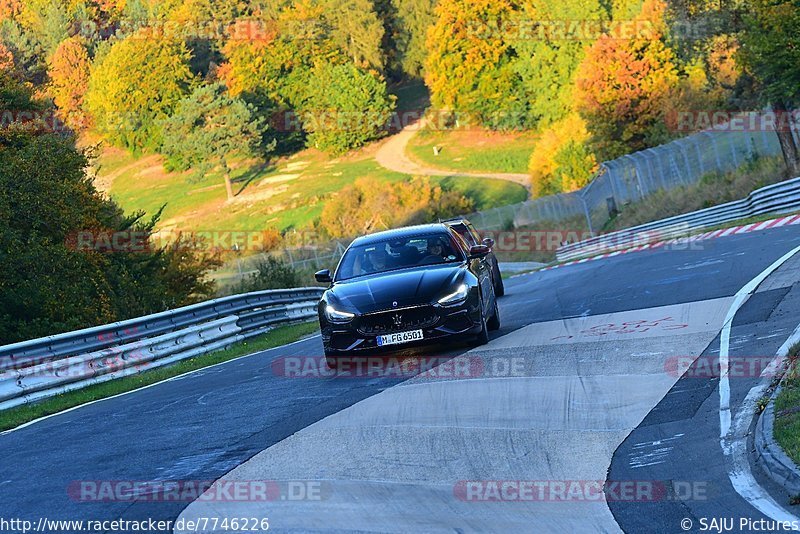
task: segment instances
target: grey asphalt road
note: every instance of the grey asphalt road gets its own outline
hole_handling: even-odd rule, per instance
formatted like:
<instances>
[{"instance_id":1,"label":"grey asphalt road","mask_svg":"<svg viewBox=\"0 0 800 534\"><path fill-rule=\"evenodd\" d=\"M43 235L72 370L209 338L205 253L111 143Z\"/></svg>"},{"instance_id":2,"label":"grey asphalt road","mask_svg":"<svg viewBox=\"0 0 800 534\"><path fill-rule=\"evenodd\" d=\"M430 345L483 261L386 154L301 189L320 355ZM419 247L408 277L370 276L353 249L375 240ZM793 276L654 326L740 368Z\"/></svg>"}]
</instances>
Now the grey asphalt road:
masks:
<instances>
[{"instance_id":1,"label":"grey asphalt road","mask_svg":"<svg viewBox=\"0 0 800 534\"><path fill-rule=\"evenodd\" d=\"M774 525L772 518L761 513L744 500L732 486L720 442L720 374L719 370L720 340L718 336L660 402L614 453L608 479L615 481L646 480L661 481L677 490L671 498L652 503L612 501L609 506L619 525L628 532L704 531L704 525L732 525L731 532L753 532L753 525ZM800 285L797 281L800 258L796 256L783 267L796 275L758 290L734 316L730 337L730 356L732 364L728 373L732 408L740 405L750 390L763 380L760 375L779 348L800 323ZM796 514L800 511L790 504L790 495L768 478L757 465L750 468L759 485L768 491L777 503ZM753 450L753 424L746 448ZM688 521L689 528L680 528L681 521ZM771 531L780 529L762 528Z\"/></svg>"},{"instance_id":2,"label":"grey asphalt road","mask_svg":"<svg viewBox=\"0 0 800 534\"><path fill-rule=\"evenodd\" d=\"M75 502L67 491L76 481L109 480L214 480L256 454L320 420L398 384L399 379L288 379L274 375L270 362L285 355L316 356L322 354L318 337L240 359L113 399L91 404L0 436L0 516L36 520L41 517L52 519L176 518L187 502ZM699 249L640 252L505 280L508 295L500 300L503 328L492 336L496 339L533 323L683 303L731 296L768 265L800 243L800 228L788 227L702 242ZM439 355L454 356L464 352L466 347L432 349ZM624 512L612 509L621 526L628 531ZM768 299L760 304L766 308L782 301Z\"/></svg>"}]
</instances>

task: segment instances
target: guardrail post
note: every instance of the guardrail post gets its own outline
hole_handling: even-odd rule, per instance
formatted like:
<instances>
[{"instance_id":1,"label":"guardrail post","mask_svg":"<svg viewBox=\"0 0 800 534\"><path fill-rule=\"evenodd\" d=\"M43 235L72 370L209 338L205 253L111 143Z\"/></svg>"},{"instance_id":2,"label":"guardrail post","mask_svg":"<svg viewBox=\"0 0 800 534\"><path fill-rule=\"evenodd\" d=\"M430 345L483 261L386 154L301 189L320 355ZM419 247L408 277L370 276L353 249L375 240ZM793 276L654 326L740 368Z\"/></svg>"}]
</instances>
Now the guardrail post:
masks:
<instances>
[{"instance_id":1,"label":"guardrail post","mask_svg":"<svg viewBox=\"0 0 800 534\"><path fill-rule=\"evenodd\" d=\"M579 197L582 203L585 216L587 221L588 229L591 237L595 236L593 229L593 226L589 209L588 210L588 205L582 193Z\"/></svg>"}]
</instances>

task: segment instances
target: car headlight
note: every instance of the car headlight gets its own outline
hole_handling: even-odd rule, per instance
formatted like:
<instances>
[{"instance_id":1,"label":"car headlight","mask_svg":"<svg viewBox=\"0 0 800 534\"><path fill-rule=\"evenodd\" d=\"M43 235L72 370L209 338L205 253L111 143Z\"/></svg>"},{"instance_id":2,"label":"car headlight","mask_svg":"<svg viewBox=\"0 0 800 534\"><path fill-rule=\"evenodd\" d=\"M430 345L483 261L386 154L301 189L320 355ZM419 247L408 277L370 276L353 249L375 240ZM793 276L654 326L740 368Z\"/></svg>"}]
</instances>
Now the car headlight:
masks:
<instances>
[{"instance_id":1,"label":"car headlight","mask_svg":"<svg viewBox=\"0 0 800 534\"><path fill-rule=\"evenodd\" d=\"M444 296L438 300L438 303L444 305L450 305L462 302L467 298L469 290L468 286L466 284L462 283L452 292Z\"/></svg>"},{"instance_id":2,"label":"car headlight","mask_svg":"<svg viewBox=\"0 0 800 534\"><path fill-rule=\"evenodd\" d=\"M330 322L337 323L343 323L348 322L354 318L355 314L335 309L334 307L329 304L327 304L324 310L325 315Z\"/></svg>"}]
</instances>

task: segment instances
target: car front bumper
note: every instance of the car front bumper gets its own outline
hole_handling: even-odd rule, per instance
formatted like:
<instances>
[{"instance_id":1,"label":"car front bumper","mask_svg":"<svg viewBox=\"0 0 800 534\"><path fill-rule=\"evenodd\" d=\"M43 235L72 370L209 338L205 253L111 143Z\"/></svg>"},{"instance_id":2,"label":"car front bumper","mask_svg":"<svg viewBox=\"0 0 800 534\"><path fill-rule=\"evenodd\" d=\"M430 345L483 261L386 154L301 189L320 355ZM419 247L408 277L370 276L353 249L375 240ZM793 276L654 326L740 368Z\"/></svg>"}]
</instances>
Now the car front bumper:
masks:
<instances>
[{"instance_id":1,"label":"car front bumper","mask_svg":"<svg viewBox=\"0 0 800 534\"><path fill-rule=\"evenodd\" d=\"M360 354L398 350L403 348L450 341L467 341L469 336L479 333L483 326L481 312L478 299L468 299L464 303L454 306L428 305L388 310L357 316L351 322L343 324L331 323L320 312L320 321L323 345L328 355L337 355ZM423 339L400 344L379 346L377 342L378 336L422 329ZM386 316L390 319L398 315L408 315L411 310L422 316L418 325L413 321L396 326L385 321L377 321L381 327L371 328L375 318ZM431 320L423 321L425 313L419 313L420 308L426 308L425 312L431 311Z\"/></svg>"}]
</instances>

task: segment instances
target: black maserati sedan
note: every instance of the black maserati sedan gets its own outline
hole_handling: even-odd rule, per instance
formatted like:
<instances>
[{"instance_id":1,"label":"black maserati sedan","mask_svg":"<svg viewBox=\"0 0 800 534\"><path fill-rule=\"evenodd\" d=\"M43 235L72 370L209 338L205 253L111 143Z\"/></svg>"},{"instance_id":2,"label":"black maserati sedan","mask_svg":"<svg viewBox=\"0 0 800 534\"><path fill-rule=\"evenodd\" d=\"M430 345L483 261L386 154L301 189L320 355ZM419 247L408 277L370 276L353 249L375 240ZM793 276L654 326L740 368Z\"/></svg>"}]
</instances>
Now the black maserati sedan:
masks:
<instances>
[{"instance_id":1,"label":"black maserati sedan","mask_svg":"<svg viewBox=\"0 0 800 534\"><path fill-rule=\"evenodd\" d=\"M396 229L360 237L352 242L343 255L333 277L328 269L315 274L317 282L331 283L320 300L318 311L324 349L330 365L336 365L336 356L349 356L448 340L469 341L477 345L488 343L488 331L500 328L500 318L488 256L491 250L486 244L469 246L455 230L446 224L430 224Z\"/></svg>"}]
</instances>

